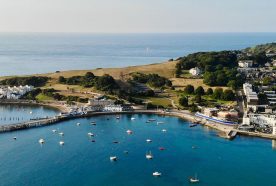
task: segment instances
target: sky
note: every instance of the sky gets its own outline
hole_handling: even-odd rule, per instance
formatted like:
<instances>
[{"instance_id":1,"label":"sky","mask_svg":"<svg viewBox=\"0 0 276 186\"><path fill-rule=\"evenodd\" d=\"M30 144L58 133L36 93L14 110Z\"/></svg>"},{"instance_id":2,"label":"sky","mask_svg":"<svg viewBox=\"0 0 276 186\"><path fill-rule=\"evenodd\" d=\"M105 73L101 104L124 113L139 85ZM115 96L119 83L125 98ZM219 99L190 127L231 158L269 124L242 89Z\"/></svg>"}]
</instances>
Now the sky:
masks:
<instances>
[{"instance_id":1,"label":"sky","mask_svg":"<svg viewBox=\"0 0 276 186\"><path fill-rule=\"evenodd\" d=\"M0 32L80 32L103 33L158 33L193 32L276 32L276 0L0 0Z\"/></svg>"}]
</instances>

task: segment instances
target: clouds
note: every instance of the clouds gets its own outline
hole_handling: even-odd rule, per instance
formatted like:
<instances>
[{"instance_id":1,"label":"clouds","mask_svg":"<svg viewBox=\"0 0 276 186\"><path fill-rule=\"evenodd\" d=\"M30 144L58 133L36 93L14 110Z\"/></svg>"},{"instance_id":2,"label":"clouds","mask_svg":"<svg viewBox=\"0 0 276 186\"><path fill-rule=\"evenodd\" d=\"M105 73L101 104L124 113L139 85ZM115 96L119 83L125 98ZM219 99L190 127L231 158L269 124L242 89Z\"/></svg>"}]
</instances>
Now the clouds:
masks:
<instances>
[{"instance_id":1,"label":"clouds","mask_svg":"<svg viewBox=\"0 0 276 186\"><path fill-rule=\"evenodd\" d=\"M275 23L276 12L272 8L276 6L276 2L272 0L259 1L255 0L234 0L230 1L226 0L0 0L0 31L15 31L20 32L24 31L39 32L259 32L263 31L270 32L276 32L276 27Z\"/></svg>"}]
</instances>

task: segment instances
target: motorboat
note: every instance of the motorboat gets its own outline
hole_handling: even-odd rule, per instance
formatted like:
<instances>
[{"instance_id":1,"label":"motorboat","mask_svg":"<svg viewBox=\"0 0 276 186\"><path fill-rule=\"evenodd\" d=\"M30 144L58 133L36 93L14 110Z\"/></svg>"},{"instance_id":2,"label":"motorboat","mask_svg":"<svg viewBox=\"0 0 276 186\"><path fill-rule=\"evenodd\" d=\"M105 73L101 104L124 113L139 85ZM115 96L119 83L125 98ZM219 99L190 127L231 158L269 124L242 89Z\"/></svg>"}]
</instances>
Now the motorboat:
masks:
<instances>
[{"instance_id":1,"label":"motorboat","mask_svg":"<svg viewBox=\"0 0 276 186\"><path fill-rule=\"evenodd\" d=\"M191 182L189 183L198 183L199 182L199 178L198 180L197 175L194 176L196 177L190 177L189 181Z\"/></svg>"},{"instance_id":2,"label":"motorboat","mask_svg":"<svg viewBox=\"0 0 276 186\"><path fill-rule=\"evenodd\" d=\"M13 137L14 140L18 139L16 138L18 137Z\"/></svg>"},{"instance_id":3,"label":"motorboat","mask_svg":"<svg viewBox=\"0 0 276 186\"><path fill-rule=\"evenodd\" d=\"M125 131L128 133L126 134L130 134L134 133L130 130Z\"/></svg>"},{"instance_id":4,"label":"motorboat","mask_svg":"<svg viewBox=\"0 0 276 186\"><path fill-rule=\"evenodd\" d=\"M131 116L131 120L136 120L136 118L132 117Z\"/></svg>"},{"instance_id":5,"label":"motorboat","mask_svg":"<svg viewBox=\"0 0 276 186\"><path fill-rule=\"evenodd\" d=\"M156 121L156 119L148 119L149 123L150 122Z\"/></svg>"},{"instance_id":6,"label":"motorboat","mask_svg":"<svg viewBox=\"0 0 276 186\"><path fill-rule=\"evenodd\" d=\"M160 150L162 151L166 149L163 147L159 147L159 151Z\"/></svg>"},{"instance_id":7,"label":"motorboat","mask_svg":"<svg viewBox=\"0 0 276 186\"><path fill-rule=\"evenodd\" d=\"M116 116L116 119L120 119L120 116Z\"/></svg>"},{"instance_id":8,"label":"motorboat","mask_svg":"<svg viewBox=\"0 0 276 186\"><path fill-rule=\"evenodd\" d=\"M40 140L39 138L39 143L42 144L46 143L45 142L45 140L41 138Z\"/></svg>"},{"instance_id":9,"label":"motorboat","mask_svg":"<svg viewBox=\"0 0 276 186\"><path fill-rule=\"evenodd\" d=\"M147 139L146 141L147 143L151 143L153 141L151 139Z\"/></svg>"},{"instance_id":10,"label":"motorboat","mask_svg":"<svg viewBox=\"0 0 276 186\"><path fill-rule=\"evenodd\" d=\"M196 127L197 125L197 123L193 123L188 126L190 127L193 128L191 127Z\"/></svg>"},{"instance_id":11,"label":"motorboat","mask_svg":"<svg viewBox=\"0 0 276 186\"><path fill-rule=\"evenodd\" d=\"M110 161L117 161L117 157L115 156L111 156L110 159Z\"/></svg>"},{"instance_id":12,"label":"motorboat","mask_svg":"<svg viewBox=\"0 0 276 186\"><path fill-rule=\"evenodd\" d=\"M94 134L90 132L89 131L88 136L92 137L90 136L94 136Z\"/></svg>"},{"instance_id":13,"label":"motorboat","mask_svg":"<svg viewBox=\"0 0 276 186\"><path fill-rule=\"evenodd\" d=\"M158 124L164 124L164 122L160 121L158 122L156 123Z\"/></svg>"},{"instance_id":14,"label":"motorboat","mask_svg":"<svg viewBox=\"0 0 276 186\"><path fill-rule=\"evenodd\" d=\"M166 129L162 129L162 132L167 132L167 130Z\"/></svg>"},{"instance_id":15,"label":"motorboat","mask_svg":"<svg viewBox=\"0 0 276 186\"><path fill-rule=\"evenodd\" d=\"M92 125L96 125L96 122L94 121L91 122Z\"/></svg>"},{"instance_id":16,"label":"motorboat","mask_svg":"<svg viewBox=\"0 0 276 186\"><path fill-rule=\"evenodd\" d=\"M58 131L54 129L53 128L52 132L55 133Z\"/></svg>"},{"instance_id":17,"label":"motorboat","mask_svg":"<svg viewBox=\"0 0 276 186\"><path fill-rule=\"evenodd\" d=\"M97 142L94 140L94 139L90 141L92 142Z\"/></svg>"},{"instance_id":18,"label":"motorboat","mask_svg":"<svg viewBox=\"0 0 276 186\"><path fill-rule=\"evenodd\" d=\"M60 141L59 143L61 146L64 145L64 141Z\"/></svg>"},{"instance_id":19,"label":"motorboat","mask_svg":"<svg viewBox=\"0 0 276 186\"><path fill-rule=\"evenodd\" d=\"M152 175L156 177L159 177L163 174L161 173L156 171L155 173L154 171Z\"/></svg>"},{"instance_id":20,"label":"motorboat","mask_svg":"<svg viewBox=\"0 0 276 186\"><path fill-rule=\"evenodd\" d=\"M120 142L118 141L113 141L114 144L118 144Z\"/></svg>"},{"instance_id":21,"label":"motorboat","mask_svg":"<svg viewBox=\"0 0 276 186\"><path fill-rule=\"evenodd\" d=\"M64 133L62 132L59 133L60 136L64 136Z\"/></svg>"},{"instance_id":22,"label":"motorboat","mask_svg":"<svg viewBox=\"0 0 276 186\"><path fill-rule=\"evenodd\" d=\"M80 123L75 124L78 126L80 126Z\"/></svg>"},{"instance_id":23,"label":"motorboat","mask_svg":"<svg viewBox=\"0 0 276 186\"><path fill-rule=\"evenodd\" d=\"M153 156L151 152L147 153L146 154L146 159L153 159Z\"/></svg>"}]
</instances>

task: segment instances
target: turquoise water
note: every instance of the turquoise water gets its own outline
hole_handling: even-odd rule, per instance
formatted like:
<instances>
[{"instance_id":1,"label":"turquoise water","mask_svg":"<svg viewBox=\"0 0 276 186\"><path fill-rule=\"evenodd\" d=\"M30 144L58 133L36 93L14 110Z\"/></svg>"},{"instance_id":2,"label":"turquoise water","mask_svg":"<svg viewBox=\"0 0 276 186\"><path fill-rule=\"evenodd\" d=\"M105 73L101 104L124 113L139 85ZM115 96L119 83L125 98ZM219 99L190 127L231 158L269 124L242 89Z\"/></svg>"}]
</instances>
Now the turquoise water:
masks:
<instances>
[{"instance_id":1,"label":"turquoise water","mask_svg":"<svg viewBox=\"0 0 276 186\"><path fill-rule=\"evenodd\" d=\"M92 118L77 119L46 127L8 133L0 134L0 175L1 185L90 185L112 185L116 186L131 185L189 185L188 178L196 173L201 181L198 185L208 185L212 186L221 185L231 186L236 185L276 185L274 173L276 166L276 151L272 150L271 141L256 138L238 137L234 140L230 141L217 137L217 132L198 126L191 129L186 121L172 117L164 117L153 115L122 115L118 122L114 116L100 116ZM149 124L145 123L150 117L166 123L157 125L155 121ZM150 150L154 156L154 160L146 160L145 153ZM53 128L65 133L64 138L52 132ZM162 176L158 178L151 176L154 171L162 172ZM91 142L91 138L86 135L92 131L95 135L95 142ZM110 162L109 156L118 156L118 162ZM38 143L39 138L44 138L46 142L43 146ZM59 140L64 140L65 146L59 146ZM126 130L133 130L133 135L127 135ZM90 121L97 121L97 126L90 125ZM146 143L147 138L152 139L152 143ZM167 149L163 151L158 150L161 146ZM17 136L17 141L12 140L12 136ZM119 144L112 144L114 140L119 141ZM135 117L136 121L131 121L130 117ZM160 131L166 129L166 134ZM130 154L125 154L126 149ZM78 121L81 125L77 126Z\"/></svg>"},{"instance_id":2,"label":"turquoise water","mask_svg":"<svg viewBox=\"0 0 276 186\"><path fill-rule=\"evenodd\" d=\"M109 67L121 67L146 64L162 62L172 58L181 57L190 53L202 51L235 50L241 49L258 44L276 41L276 33L197 33L175 34L87 34L51 33L0 33L0 76L7 75L16 75L53 72L60 70L91 69Z\"/></svg>"},{"instance_id":3,"label":"turquoise water","mask_svg":"<svg viewBox=\"0 0 276 186\"><path fill-rule=\"evenodd\" d=\"M20 105L16 105L12 104L10 105L0 105L0 125L10 124L17 123L21 122L28 121L31 119L42 118L48 117L52 117L57 115L61 112L57 110L52 108L41 106L34 106Z\"/></svg>"}]
</instances>

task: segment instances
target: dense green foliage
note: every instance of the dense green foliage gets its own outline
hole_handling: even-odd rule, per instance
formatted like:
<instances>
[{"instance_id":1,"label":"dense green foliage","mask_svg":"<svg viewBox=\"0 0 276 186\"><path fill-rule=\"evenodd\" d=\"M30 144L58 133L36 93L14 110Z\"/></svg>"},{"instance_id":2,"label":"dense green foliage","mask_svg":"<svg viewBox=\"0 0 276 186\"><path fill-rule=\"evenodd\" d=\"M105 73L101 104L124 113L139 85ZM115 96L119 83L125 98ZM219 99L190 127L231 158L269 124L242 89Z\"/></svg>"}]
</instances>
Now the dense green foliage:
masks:
<instances>
[{"instance_id":1,"label":"dense green foliage","mask_svg":"<svg viewBox=\"0 0 276 186\"><path fill-rule=\"evenodd\" d=\"M80 85L86 87L93 87L93 85L96 89L104 91L112 91L118 89L119 89L119 87L113 77L107 74L106 74L102 76L96 76L92 73L91 72L87 72L84 76L74 76L67 78L65 78L62 76L59 77L59 83L71 85Z\"/></svg>"},{"instance_id":2,"label":"dense green foliage","mask_svg":"<svg viewBox=\"0 0 276 186\"><path fill-rule=\"evenodd\" d=\"M49 79L48 77L38 76L31 76L29 77L16 77L5 79L1 81L0 82L1 85L18 86L22 85L31 85L36 87L40 87L45 85Z\"/></svg>"},{"instance_id":3,"label":"dense green foliage","mask_svg":"<svg viewBox=\"0 0 276 186\"><path fill-rule=\"evenodd\" d=\"M190 85L187 85L184 90L185 93L188 94L193 94L194 92L194 86Z\"/></svg>"},{"instance_id":4,"label":"dense green foliage","mask_svg":"<svg viewBox=\"0 0 276 186\"><path fill-rule=\"evenodd\" d=\"M202 86L200 86L196 88L195 93L196 95L200 95L200 96L205 94L205 92Z\"/></svg>"},{"instance_id":5,"label":"dense green foliage","mask_svg":"<svg viewBox=\"0 0 276 186\"><path fill-rule=\"evenodd\" d=\"M215 99L229 101L234 101L235 99L235 93L231 90L227 89L229 90L224 90L224 92L222 88L216 88L213 94L213 98Z\"/></svg>"},{"instance_id":6,"label":"dense green foliage","mask_svg":"<svg viewBox=\"0 0 276 186\"><path fill-rule=\"evenodd\" d=\"M184 96L182 97L180 97L179 100L179 104L184 107L187 107L188 105L188 98Z\"/></svg>"},{"instance_id":7,"label":"dense green foliage","mask_svg":"<svg viewBox=\"0 0 276 186\"><path fill-rule=\"evenodd\" d=\"M171 87L172 85L171 81L164 77L162 77L157 74L147 74L139 73L136 73L132 74L132 76L133 80L140 83L144 83L149 85L153 87L161 87L166 86Z\"/></svg>"},{"instance_id":8,"label":"dense green foliage","mask_svg":"<svg viewBox=\"0 0 276 186\"><path fill-rule=\"evenodd\" d=\"M222 51L220 52L202 52L191 54L185 57L181 58L179 62L176 65L176 77L180 77L182 70L188 70L192 68L196 67L200 68L203 72L204 76L204 83L211 86L229 86L236 89L237 87L241 86L244 80L242 76L238 74L236 68L238 65L237 60L237 56L236 52L230 51Z\"/></svg>"}]
</instances>

